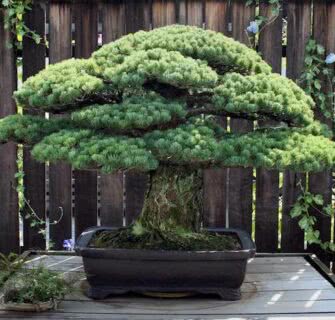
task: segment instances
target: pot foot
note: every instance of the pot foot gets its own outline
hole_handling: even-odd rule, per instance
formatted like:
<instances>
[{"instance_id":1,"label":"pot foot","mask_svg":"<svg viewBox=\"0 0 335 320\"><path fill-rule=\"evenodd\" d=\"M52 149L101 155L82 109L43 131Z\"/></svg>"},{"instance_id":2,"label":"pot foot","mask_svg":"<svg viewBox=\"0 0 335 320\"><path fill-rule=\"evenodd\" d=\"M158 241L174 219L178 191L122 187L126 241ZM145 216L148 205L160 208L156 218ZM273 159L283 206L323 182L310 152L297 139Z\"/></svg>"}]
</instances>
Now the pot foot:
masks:
<instances>
[{"instance_id":1,"label":"pot foot","mask_svg":"<svg viewBox=\"0 0 335 320\"><path fill-rule=\"evenodd\" d=\"M105 288L93 287L89 287L88 291L87 292L87 296L92 299L96 300L100 300L105 299L109 296L112 295L119 295L127 293L129 291L120 289L121 290L115 289Z\"/></svg>"},{"instance_id":2,"label":"pot foot","mask_svg":"<svg viewBox=\"0 0 335 320\"><path fill-rule=\"evenodd\" d=\"M236 301L241 299L241 292L240 288L225 288L218 290L217 293L220 297L222 300L229 301Z\"/></svg>"}]
</instances>

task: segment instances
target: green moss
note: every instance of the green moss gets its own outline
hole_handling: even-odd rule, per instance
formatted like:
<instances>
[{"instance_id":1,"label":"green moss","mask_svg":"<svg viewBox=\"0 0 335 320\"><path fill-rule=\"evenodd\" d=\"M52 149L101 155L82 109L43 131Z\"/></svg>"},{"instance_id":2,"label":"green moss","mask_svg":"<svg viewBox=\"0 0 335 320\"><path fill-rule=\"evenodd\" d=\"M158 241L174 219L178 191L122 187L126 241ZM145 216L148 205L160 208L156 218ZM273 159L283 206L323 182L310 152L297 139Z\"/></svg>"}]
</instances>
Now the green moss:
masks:
<instances>
[{"instance_id":1,"label":"green moss","mask_svg":"<svg viewBox=\"0 0 335 320\"><path fill-rule=\"evenodd\" d=\"M153 250L168 250L191 251L215 251L238 250L242 248L236 237L229 235L221 235L204 232L197 232L199 233L181 231L151 230L140 235L135 235L131 226L114 232L108 231L103 231L93 238L90 244L91 247L106 248L142 249Z\"/></svg>"}]
</instances>

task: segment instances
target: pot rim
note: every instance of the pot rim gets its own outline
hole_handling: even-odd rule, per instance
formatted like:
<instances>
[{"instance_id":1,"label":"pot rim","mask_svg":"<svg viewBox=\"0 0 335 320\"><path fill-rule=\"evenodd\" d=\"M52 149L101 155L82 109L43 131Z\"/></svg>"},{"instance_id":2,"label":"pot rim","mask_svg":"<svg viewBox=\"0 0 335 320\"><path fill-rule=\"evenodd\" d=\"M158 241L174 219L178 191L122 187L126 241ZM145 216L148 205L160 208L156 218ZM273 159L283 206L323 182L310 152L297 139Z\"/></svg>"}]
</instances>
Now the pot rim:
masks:
<instances>
[{"instance_id":1,"label":"pot rim","mask_svg":"<svg viewBox=\"0 0 335 320\"><path fill-rule=\"evenodd\" d=\"M206 229L210 232L223 233L221 234L233 233L237 236L243 249L237 250L218 251L214 250L199 250L195 251L179 250L163 250L141 249L106 248L94 248L88 247L88 245L93 236L99 231L106 230L115 230L115 228L105 227L94 227L86 230L81 234L77 241L75 249L78 254L84 257L91 258L116 259L119 260L158 260L162 261L185 260L202 260L206 261L213 260L242 260L254 257L256 250L255 246L248 233L240 229L224 228Z\"/></svg>"}]
</instances>

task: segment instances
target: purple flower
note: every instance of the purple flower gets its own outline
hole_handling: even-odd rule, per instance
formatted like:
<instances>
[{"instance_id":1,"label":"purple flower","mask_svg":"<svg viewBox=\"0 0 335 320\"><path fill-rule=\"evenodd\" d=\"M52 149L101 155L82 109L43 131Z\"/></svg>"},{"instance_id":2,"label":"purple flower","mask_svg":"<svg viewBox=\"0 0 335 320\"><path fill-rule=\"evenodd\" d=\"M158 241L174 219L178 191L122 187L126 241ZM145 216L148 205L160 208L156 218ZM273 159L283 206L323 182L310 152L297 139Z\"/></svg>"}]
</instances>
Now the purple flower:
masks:
<instances>
[{"instance_id":1,"label":"purple flower","mask_svg":"<svg viewBox=\"0 0 335 320\"><path fill-rule=\"evenodd\" d=\"M326 64L331 64L335 62L335 53L330 53L326 58L325 60Z\"/></svg>"},{"instance_id":2,"label":"purple flower","mask_svg":"<svg viewBox=\"0 0 335 320\"><path fill-rule=\"evenodd\" d=\"M259 27L257 22L255 21L251 21L249 26L247 27L247 31L250 33L257 34L259 31Z\"/></svg>"},{"instance_id":3,"label":"purple flower","mask_svg":"<svg viewBox=\"0 0 335 320\"><path fill-rule=\"evenodd\" d=\"M63 248L68 251L70 251L74 249L74 241L71 239L67 239L63 241Z\"/></svg>"}]
</instances>

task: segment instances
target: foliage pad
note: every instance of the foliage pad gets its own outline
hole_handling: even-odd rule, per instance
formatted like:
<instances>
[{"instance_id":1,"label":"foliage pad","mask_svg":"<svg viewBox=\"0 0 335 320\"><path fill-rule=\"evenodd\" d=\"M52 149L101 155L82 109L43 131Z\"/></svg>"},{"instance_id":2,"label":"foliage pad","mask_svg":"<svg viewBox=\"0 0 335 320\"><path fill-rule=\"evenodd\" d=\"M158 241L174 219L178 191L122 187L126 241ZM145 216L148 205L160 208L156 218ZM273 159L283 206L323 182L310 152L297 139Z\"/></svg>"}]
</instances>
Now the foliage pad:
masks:
<instances>
[{"instance_id":1,"label":"foliage pad","mask_svg":"<svg viewBox=\"0 0 335 320\"><path fill-rule=\"evenodd\" d=\"M170 26L147 32L142 31L128 35L101 48L88 59L72 59L53 65L27 80L15 94L16 102L25 109L35 109L50 112L50 120L40 116L11 116L0 121L0 142L11 140L32 145L32 154L39 161L68 161L76 168L86 168L101 169L105 172L124 170L151 171L162 165L190 166L195 169L213 166L246 166L282 169L288 168L300 171L316 171L333 167L335 156L334 144L313 117L314 102L293 82L271 72L271 68L255 52L242 44L215 32L187 26ZM217 125L217 120L220 116L255 120L276 120L276 127L270 127L243 134L234 134L224 130ZM66 114L61 118L52 117L52 113Z\"/></svg>"}]
</instances>

